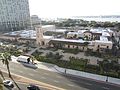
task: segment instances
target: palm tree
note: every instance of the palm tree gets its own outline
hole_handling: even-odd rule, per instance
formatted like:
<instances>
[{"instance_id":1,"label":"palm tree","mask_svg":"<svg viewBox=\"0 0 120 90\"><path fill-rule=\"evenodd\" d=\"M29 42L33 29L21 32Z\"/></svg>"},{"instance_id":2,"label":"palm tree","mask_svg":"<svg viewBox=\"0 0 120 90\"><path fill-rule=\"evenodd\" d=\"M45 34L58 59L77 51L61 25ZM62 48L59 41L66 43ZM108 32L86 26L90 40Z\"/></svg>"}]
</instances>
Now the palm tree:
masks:
<instances>
[{"instance_id":1,"label":"palm tree","mask_svg":"<svg viewBox=\"0 0 120 90\"><path fill-rule=\"evenodd\" d=\"M1 70L0 69L0 74L3 79L4 81L5 79L5 78Z\"/></svg>"},{"instance_id":2,"label":"palm tree","mask_svg":"<svg viewBox=\"0 0 120 90\"><path fill-rule=\"evenodd\" d=\"M10 78L11 76L9 65L9 61L11 60L11 56L10 53L5 52L1 54L2 60L1 58L3 65L4 63L7 67L8 73Z\"/></svg>"},{"instance_id":3,"label":"palm tree","mask_svg":"<svg viewBox=\"0 0 120 90\"><path fill-rule=\"evenodd\" d=\"M0 80L0 90L3 90L3 83L1 77Z\"/></svg>"}]
</instances>

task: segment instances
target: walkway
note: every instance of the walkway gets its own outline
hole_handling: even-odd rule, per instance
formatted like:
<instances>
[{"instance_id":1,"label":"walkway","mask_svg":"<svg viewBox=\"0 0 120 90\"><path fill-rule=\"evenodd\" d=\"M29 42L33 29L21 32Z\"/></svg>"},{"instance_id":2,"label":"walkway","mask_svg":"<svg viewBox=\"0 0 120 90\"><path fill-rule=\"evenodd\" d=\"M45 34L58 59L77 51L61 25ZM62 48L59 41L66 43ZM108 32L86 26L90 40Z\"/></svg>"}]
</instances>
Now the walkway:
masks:
<instances>
[{"instance_id":1,"label":"walkway","mask_svg":"<svg viewBox=\"0 0 120 90\"><path fill-rule=\"evenodd\" d=\"M39 50L39 47L36 48L27 53L27 55L31 55L33 53L37 50Z\"/></svg>"}]
</instances>

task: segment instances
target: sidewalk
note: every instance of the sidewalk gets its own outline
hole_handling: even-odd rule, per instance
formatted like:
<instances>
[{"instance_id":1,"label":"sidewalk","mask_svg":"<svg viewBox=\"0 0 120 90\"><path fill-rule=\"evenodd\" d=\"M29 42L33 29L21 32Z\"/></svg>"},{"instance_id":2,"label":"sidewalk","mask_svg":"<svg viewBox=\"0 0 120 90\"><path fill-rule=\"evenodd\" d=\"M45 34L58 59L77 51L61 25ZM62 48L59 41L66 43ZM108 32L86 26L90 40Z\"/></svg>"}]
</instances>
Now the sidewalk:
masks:
<instances>
[{"instance_id":1,"label":"sidewalk","mask_svg":"<svg viewBox=\"0 0 120 90\"><path fill-rule=\"evenodd\" d=\"M37 50L39 50L39 47L36 48L27 53L27 55L30 55Z\"/></svg>"}]
</instances>

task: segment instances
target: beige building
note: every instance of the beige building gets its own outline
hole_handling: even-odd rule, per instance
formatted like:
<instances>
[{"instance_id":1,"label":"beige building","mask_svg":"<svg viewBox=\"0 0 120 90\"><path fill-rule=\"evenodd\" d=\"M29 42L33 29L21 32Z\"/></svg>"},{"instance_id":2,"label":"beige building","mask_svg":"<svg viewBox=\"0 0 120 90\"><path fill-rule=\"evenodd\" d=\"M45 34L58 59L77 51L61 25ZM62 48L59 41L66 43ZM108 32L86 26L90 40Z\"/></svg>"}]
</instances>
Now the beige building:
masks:
<instances>
[{"instance_id":1,"label":"beige building","mask_svg":"<svg viewBox=\"0 0 120 90\"><path fill-rule=\"evenodd\" d=\"M80 35L76 32L68 32L67 35L66 39L67 38L78 38L79 36Z\"/></svg>"},{"instance_id":2,"label":"beige building","mask_svg":"<svg viewBox=\"0 0 120 90\"><path fill-rule=\"evenodd\" d=\"M85 31L83 34L85 35L83 36L89 40L93 39L92 38L92 32L90 31Z\"/></svg>"},{"instance_id":3,"label":"beige building","mask_svg":"<svg viewBox=\"0 0 120 90\"><path fill-rule=\"evenodd\" d=\"M110 41L106 41L94 40L96 41L91 41L89 45L88 44L88 48L94 51L96 51L97 50L102 51L106 49L112 49L113 43Z\"/></svg>"},{"instance_id":4,"label":"beige building","mask_svg":"<svg viewBox=\"0 0 120 90\"><path fill-rule=\"evenodd\" d=\"M43 26L39 25L35 27L36 33L36 41L37 45L41 46L48 45L48 42L54 37L52 36L45 36L42 34L46 31L43 30L45 29L41 27Z\"/></svg>"},{"instance_id":5,"label":"beige building","mask_svg":"<svg viewBox=\"0 0 120 90\"><path fill-rule=\"evenodd\" d=\"M52 39L49 43L50 48L51 47L62 48L77 49L82 50L82 51L86 51L88 47L89 42L88 42L81 40L77 40L63 39Z\"/></svg>"},{"instance_id":6,"label":"beige building","mask_svg":"<svg viewBox=\"0 0 120 90\"><path fill-rule=\"evenodd\" d=\"M106 49L112 49L112 47L113 43L110 41L108 41L107 37L103 36L99 36L103 34L100 33L93 33L89 31L85 31L83 34L85 35L83 36L88 36L88 39L92 39L94 37L99 37L99 40L90 41L78 40L71 39L59 38L54 38L54 36L44 36L43 32L44 33L46 31L45 28L40 27L42 26L38 26L34 29L36 29L36 41L39 46L47 46L61 48L66 48L77 49L85 51L88 49L90 49L94 51L98 50L100 51L104 51Z\"/></svg>"}]
</instances>

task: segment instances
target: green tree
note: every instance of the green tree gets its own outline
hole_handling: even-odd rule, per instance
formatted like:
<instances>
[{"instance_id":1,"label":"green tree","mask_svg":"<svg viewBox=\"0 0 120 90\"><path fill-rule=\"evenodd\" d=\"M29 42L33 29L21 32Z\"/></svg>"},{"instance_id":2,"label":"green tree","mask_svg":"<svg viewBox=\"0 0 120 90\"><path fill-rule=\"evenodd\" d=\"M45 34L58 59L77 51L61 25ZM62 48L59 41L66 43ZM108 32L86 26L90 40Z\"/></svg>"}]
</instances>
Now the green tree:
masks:
<instances>
[{"instance_id":1,"label":"green tree","mask_svg":"<svg viewBox=\"0 0 120 90\"><path fill-rule=\"evenodd\" d=\"M99 66L100 70L100 74L103 74L104 73L103 66L104 68L103 61L101 61L97 60L97 62Z\"/></svg>"},{"instance_id":2,"label":"green tree","mask_svg":"<svg viewBox=\"0 0 120 90\"><path fill-rule=\"evenodd\" d=\"M0 79L0 90L3 90L3 82L1 78Z\"/></svg>"},{"instance_id":3,"label":"green tree","mask_svg":"<svg viewBox=\"0 0 120 90\"><path fill-rule=\"evenodd\" d=\"M5 79L5 78L1 70L0 69L0 74L3 79L4 81Z\"/></svg>"},{"instance_id":4,"label":"green tree","mask_svg":"<svg viewBox=\"0 0 120 90\"><path fill-rule=\"evenodd\" d=\"M102 74L106 73L107 75L110 70L111 66L111 65L109 61L109 60L106 59L102 61L98 61L99 66L100 70L100 73Z\"/></svg>"},{"instance_id":5,"label":"green tree","mask_svg":"<svg viewBox=\"0 0 120 90\"><path fill-rule=\"evenodd\" d=\"M84 63L83 68L84 72L86 69L86 67L88 63L88 59L84 59Z\"/></svg>"},{"instance_id":6,"label":"green tree","mask_svg":"<svg viewBox=\"0 0 120 90\"><path fill-rule=\"evenodd\" d=\"M6 65L7 67L9 77L11 77L11 75L9 65L9 61L11 60L11 56L10 53L5 52L1 54L1 57L2 63Z\"/></svg>"}]
</instances>

